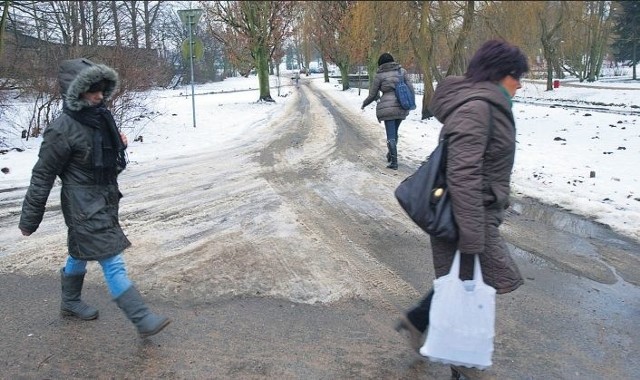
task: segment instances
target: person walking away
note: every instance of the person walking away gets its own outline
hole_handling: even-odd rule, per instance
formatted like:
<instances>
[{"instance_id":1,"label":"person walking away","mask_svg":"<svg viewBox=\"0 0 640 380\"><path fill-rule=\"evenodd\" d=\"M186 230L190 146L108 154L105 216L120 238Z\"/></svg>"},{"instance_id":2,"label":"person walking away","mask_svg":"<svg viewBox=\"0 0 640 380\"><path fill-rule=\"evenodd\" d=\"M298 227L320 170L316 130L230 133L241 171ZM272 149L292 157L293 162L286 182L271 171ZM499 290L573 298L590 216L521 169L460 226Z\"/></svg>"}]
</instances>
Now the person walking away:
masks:
<instances>
[{"instance_id":1,"label":"person walking away","mask_svg":"<svg viewBox=\"0 0 640 380\"><path fill-rule=\"evenodd\" d=\"M459 239L453 242L430 237L436 278L446 275L450 270L456 249L462 253L460 276L464 280L473 278L474 255L479 255L484 281L496 289L497 295L513 291L523 284L523 279L499 231L499 227L503 220L504 210L509 206L510 178L514 161L516 132L511 99L520 87L520 77L529 70L527 59L520 49L502 40L490 40L483 44L471 59L464 77L451 76L444 79L437 87L429 109L443 125L439 138L448 140L446 182L452 199L454 217L459 228ZM413 349L420 350L429 321L430 304L433 293L432 289L418 304L401 317L396 326L396 330L407 332Z\"/></svg>"},{"instance_id":2,"label":"person walking away","mask_svg":"<svg viewBox=\"0 0 640 380\"><path fill-rule=\"evenodd\" d=\"M170 319L152 313L128 277L123 256L123 250L131 245L120 226L118 218L119 202L122 196L118 187L117 176L126 166L126 136L118 131L112 115L105 104L114 93L118 85L118 74L108 66L94 63L86 59L74 59L61 62L58 79L63 99L63 111L44 132L38 160L33 169L30 184L23 203L19 227L24 236L29 236L37 230L44 216L45 206L56 177L61 179L61 207L68 230L68 257L65 266L60 270L61 286L61 314L87 320L98 319L98 310L84 302L81 297L87 262L93 260L98 261L102 268L105 280L113 299L135 326L141 338L156 334L170 323Z\"/></svg>"},{"instance_id":3,"label":"person walking away","mask_svg":"<svg viewBox=\"0 0 640 380\"><path fill-rule=\"evenodd\" d=\"M409 115L409 111L402 108L395 94L395 87L402 76L412 93L416 94L406 71L400 64L395 62L393 56L388 53L383 53L378 60L378 68L368 94L367 98L363 101L361 109L363 109L372 102L379 99L376 108L376 115L379 122L383 121L385 125L388 152L387 153L388 168L397 170L398 166L397 159L397 153L398 133L400 124ZM383 95L380 97L380 91Z\"/></svg>"}]
</instances>

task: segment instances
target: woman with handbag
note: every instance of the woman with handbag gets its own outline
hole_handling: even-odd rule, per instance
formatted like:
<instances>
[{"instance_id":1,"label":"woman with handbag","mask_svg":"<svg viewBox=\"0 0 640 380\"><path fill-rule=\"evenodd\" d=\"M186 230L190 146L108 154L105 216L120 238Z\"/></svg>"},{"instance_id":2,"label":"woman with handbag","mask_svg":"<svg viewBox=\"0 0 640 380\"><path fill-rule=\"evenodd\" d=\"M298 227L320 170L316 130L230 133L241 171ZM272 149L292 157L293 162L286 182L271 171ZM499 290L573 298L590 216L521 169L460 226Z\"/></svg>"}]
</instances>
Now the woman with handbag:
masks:
<instances>
[{"instance_id":1,"label":"woman with handbag","mask_svg":"<svg viewBox=\"0 0 640 380\"><path fill-rule=\"evenodd\" d=\"M372 84L370 88L368 97L364 100L361 109L363 109L373 101L380 99L376 107L376 116L379 122L384 121L386 133L388 150L387 157L388 164L387 168L397 170L398 166L397 161L397 146L399 125L408 115L410 111L402 107L396 95L395 91L397 83L402 79L407 84L412 94L416 94L406 72L407 71L394 61L393 55L384 52L378 59L378 68ZM379 99L379 92L383 93Z\"/></svg>"},{"instance_id":2,"label":"woman with handbag","mask_svg":"<svg viewBox=\"0 0 640 380\"><path fill-rule=\"evenodd\" d=\"M449 273L456 250L461 251L460 279L472 279L474 256L479 255L484 281L500 294L511 292L524 283L520 272L499 232L499 227L503 220L504 210L509 206L510 178L514 161L516 132L511 99L520 87L520 77L529 70L526 56L519 48L501 40L489 40L480 47L471 60L464 77L449 76L439 83L429 109L443 125L439 138L448 140L446 180L453 207L453 213L458 229L457 241L450 241L430 236L436 279ZM407 331L413 349L420 350L429 321L429 314L433 289L417 305L400 318L395 329Z\"/></svg>"}]
</instances>

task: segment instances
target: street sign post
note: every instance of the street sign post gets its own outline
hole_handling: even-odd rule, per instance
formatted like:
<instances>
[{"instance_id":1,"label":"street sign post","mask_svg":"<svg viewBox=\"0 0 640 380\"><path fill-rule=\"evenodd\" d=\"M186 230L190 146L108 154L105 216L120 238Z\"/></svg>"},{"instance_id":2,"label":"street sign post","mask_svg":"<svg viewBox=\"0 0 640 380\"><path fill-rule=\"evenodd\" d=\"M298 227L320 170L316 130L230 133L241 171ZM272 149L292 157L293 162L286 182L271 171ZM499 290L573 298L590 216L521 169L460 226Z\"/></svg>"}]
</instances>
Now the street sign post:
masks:
<instances>
[{"instance_id":1,"label":"street sign post","mask_svg":"<svg viewBox=\"0 0 640 380\"><path fill-rule=\"evenodd\" d=\"M178 10L177 12L183 24L187 25L189 34L189 56L190 60L191 80L192 104L193 126L195 129L196 125L195 107L194 88L194 68L193 63L194 53L193 28L197 23L203 12L201 9L188 9L184 10Z\"/></svg>"}]
</instances>

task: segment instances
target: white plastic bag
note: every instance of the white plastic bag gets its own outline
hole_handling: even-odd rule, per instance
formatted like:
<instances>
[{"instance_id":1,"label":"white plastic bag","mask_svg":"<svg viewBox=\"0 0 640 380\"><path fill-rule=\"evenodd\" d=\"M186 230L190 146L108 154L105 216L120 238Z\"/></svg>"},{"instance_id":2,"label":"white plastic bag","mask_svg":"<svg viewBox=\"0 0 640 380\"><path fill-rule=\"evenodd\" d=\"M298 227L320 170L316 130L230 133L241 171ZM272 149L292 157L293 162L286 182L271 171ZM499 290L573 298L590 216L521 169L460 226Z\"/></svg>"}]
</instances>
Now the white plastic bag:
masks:
<instances>
[{"instance_id":1,"label":"white plastic bag","mask_svg":"<svg viewBox=\"0 0 640 380\"><path fill-rule=\"evenodd\" d=\"M460 252L456 251L450 273L434 280L434 294L431 304L427 340L420 350L420 354L427 357L432 361L461 366L483 369L491 366L492 362L495 316L495 289L483 282L479 256L475 255L473 280L462 281L459 277L460 263Z\"/></svg>"}]
</instances>

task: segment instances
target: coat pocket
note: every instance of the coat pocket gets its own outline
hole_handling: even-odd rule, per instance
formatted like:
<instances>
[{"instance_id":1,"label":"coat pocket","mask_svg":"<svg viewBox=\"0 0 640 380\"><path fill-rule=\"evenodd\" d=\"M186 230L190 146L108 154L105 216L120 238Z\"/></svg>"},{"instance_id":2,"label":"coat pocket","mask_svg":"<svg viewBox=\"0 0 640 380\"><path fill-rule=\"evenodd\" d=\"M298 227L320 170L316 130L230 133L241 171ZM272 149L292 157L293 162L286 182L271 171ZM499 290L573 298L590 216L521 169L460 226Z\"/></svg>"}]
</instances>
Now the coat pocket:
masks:
<instances>
[{"instance_id":1,"label":"coat pocket","mask_svg":"<svg viewBox=\"0 0 640 380\"><path fill-rule=\"evenodd\" d=\"M79 230L83 230L89 232L98 232L114 226L115 221L113 215L112 208L107 200L107 194L99 188L84 187L74 189L70 198L72 203L72 217L74 221L74 227Z\"/></svg>"}]
</instances>

